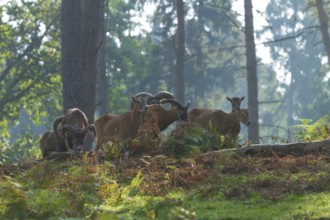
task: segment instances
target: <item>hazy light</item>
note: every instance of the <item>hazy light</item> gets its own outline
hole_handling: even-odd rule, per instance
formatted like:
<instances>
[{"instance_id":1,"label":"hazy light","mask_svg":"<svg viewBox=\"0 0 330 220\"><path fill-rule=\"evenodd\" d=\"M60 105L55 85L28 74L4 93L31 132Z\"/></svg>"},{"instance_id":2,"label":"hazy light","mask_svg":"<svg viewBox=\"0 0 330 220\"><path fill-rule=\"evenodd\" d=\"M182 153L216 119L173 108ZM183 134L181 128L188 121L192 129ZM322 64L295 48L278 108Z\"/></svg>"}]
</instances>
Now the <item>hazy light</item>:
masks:
<instances>
[{"instance_id":1,"label":"hazy light","mask_svg":"<svg viewBox=\"0 0 330 220\"><path fill-rule=\"evenodd\" d=\"M265 42L269 41L274 37L270 31L267 31L258 38L255 38L256 50L257 57L261 59L262 63L269 64L272 66L277 75L277 79L281 82L286 84L290 84L291 80L291 75L283 66L276 62L271 58L270 48L264 45ZM254 27L255 31L262 30L264 26L268 26L266 19L261 14L265 14L267 5L269 4L269 0L264 0L262 1L258 1L258 3L253 4L253 19ZM237 18L244 25L244 5L242 0L237 0L233 2L232 9L239 14Z\"/></svg>"}]
</instances>

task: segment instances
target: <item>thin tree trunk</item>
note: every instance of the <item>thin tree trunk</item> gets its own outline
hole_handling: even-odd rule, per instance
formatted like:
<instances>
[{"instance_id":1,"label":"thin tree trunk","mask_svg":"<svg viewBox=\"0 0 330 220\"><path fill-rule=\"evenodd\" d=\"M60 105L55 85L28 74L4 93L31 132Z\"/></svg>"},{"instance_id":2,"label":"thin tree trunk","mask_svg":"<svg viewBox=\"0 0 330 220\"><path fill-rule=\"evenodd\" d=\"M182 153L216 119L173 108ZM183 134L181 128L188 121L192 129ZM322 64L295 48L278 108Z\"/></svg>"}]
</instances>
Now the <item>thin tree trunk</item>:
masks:
<instances>
[{"instance_id":1,"label":"thin tree trunk","mask_svg":"<svg viewBox=\"0 0 330 220\"><path fill-rule=\"evenodd\" d=\"M98 51L98 62L97 66L98 74L98 91L97 89L98 97L98 102L100 103L99 108L99 114L102 115L106 114L108 111L108 101L107 103L108 97L108 83L106 73L106 41L105 22L105 18L104 20L105 12L105 5L107 1L106 0L102 0L100 1L99 20L99 24L98 22L99 28L99 40L98 40L100 47Z\"/></svg>"},{"instance_id":2,"label":"thin tree trunk","mask_svg":"<svg viewBox=\"0 0 330 220\"><path fill-rule=\"evenodd\" d=\"M316 0L316 3L318 15L320 25L320 29L322 36L322 38L326 53L327 53L328 61L329 66L330 64L330 38L328 30L328 17L324 10L324 7L323 0Z\"/></svg>"},{"instance_id":3,"label":"thin tree trunk","mask_svg":"<svg viewBox=\"0 0 330 220\"><path fill-rule=\"evenodd\" d=\"M81 45L82 40L81 29L82 25L81 12L81 0L63 0L61 6L61 54L62 52L61 60L61 64L62 68L61 72L62 76L63 94L63 111L65 112L67 109L75 107L82 108L83 98L82 94L82 90L80 80L82 76L82 65L81 61L82 55L82 49Z\"/></svg>"},{"instance_id":4,"label":"thin tree trunk","mask_svg":"<svg viewBox=\"0 0 330 220\"><path fill-rule=\"evenodd\" d=\"M293 101L294 99L294 91L296 91L295 84L293 77L291 77L290 85L288 89L287 98L287 114L288 112L287 119L287 125L290 126L294 124L293 113L294 112L293 107L295 102Z\"/></svg>"},{"instance_id":5,"label":"thin tree trunk","mask_svg":"<svg viewBox=\"0 0 330 220\"><path fill-rule=\"evenodd\" d=\"M151 65L151 69L152 75L151 75L146 79L150 82L150 92L155 93L157 93L160 89L160 83L159 83L161 79L159 70L160 62L159 60L154 60ZM158 57L156 56L160 53L159 50L160 50L159 47L154 47L152 51L152 57Z\"/></svg>"},{"instance_id":6,"label":"thin tree trunk","mask_svg":"<svg viewBox=\"0 0 330 220\"><path fill-rule=\"evenodd\" d=\"M254 143L259 143L259 135L258 112L258 92L257 71L256 52L255 48L254 33L253 19L252 4L252 0L244 0L245 16L245 32L246 54L247 75L248 91L248 102L249 114L251 125L248 129L248 139Z\"/></svg>"},{"instance_id":7,"label":"thin tree trunk","mask_svg":"<svg viewBox=\"0 0 330 220\"><path fill-rule=\"evenodd\" d=\"M204 72L205 68L203 62L203 53L202 49L203 45L202 44L198 44L197 46L196 44L196 73L198 76L205 76ZM204 27L202 26L204 25L202 20L204 15L203 16L203 11L205 7L203 0L199 0L199 5L197 11L198 19L197 24L198 30L203 30ZM200 91L196 92L196 97L194 98L197 98L197 94L200 97L204 97L205 93L205 89L197 89ZM199 41L203 43L203 39L201 31L200 32L195 34L197 35ZM205 78L204 77L200 80L205 80Z\"/></svg>"},{"instance_id":8,"label":"thin tree trunk","mask_svg":"<svg viewBox=\"0 0 330 220\"><path fill-rule=\"evenodd\" d=\"M82 109L85 113L90 121L94 121L94 117L96 98L96 87L97 67L98 33L98 24L100 4L100 0L82 0L83 4L83 27L82 31L83 41L83 55L82 59L83 73L83 93L84 101Z\"/></svg>"},{"instance_id":9,"label":"thin tree trunk","mask_svg":"<svg viewBox=\"0 0 330 220\"><path fill-rule=\"evenodd\" d=\"M184 103L184 90L185 92L184 83L184 67L185 47L185 37L184 16L184 5L183 0L176 0L176 4L177 20L178 24L177 31L177 35L176 56L176 96L179 101L183 103Z\"/></svg>"}]
</instances>

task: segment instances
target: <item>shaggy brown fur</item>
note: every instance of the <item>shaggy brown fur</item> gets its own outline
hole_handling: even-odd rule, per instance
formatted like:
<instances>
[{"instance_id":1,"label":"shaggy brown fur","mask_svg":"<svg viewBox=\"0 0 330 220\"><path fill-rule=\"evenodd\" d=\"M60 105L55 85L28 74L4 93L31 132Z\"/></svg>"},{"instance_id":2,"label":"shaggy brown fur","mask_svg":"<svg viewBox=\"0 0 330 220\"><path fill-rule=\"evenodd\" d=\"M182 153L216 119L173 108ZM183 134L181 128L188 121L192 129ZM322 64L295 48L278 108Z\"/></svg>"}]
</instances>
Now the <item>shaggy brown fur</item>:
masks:
<instances>
[{"instance_id":1,"label":"shaggy brown fur","mask_svg":"<svg viewBox=\"0 0 330 220\"><path fill-rule=\"evenodd\" d=\"M233 139L237 137L240 131L240 122L248 126L250 125L248 114L248 109L243 109L237 112L226 113L221 110L216 110L197 108L193 108L188 114L188 121L195 123L205 128L209 128L210 122L215 129L216 129L219 134L227 135Z\"/></svg>"},{"instance_id":2,"label":"shaggy brown fur","mask_svg":"<svg viewBox=\"0 0 330 220\"><path fill-rule=\"evenodd\" d=\"M131 110L123 114L119 115L108 114L102 116L95 121L96 136L97 140L95 151L95 159L98 164L98 151L103 143L110 141L115 142L121 142L125 152L125 159L127 159L129 150L133 140L137 134L143 118L147 110L146 100L144 99L139 100L132 96Z\"/></svg>"}]
</instances>

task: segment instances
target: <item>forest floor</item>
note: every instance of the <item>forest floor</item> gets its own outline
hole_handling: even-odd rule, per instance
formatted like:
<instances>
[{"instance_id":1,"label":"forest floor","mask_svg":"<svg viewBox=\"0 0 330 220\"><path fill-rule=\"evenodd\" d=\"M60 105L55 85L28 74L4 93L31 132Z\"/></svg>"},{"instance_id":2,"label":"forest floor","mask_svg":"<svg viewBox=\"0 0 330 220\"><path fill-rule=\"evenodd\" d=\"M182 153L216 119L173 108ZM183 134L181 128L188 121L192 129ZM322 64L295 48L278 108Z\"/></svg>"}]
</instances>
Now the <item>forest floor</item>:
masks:
<instances>
[{"instance_id":1,"label":"forest floor","mask_svg":"<svg viewBox=\"0 0 330 220\"><path fill-rule=\"evenodd\" d=\"M131 157L128 161L122 162L118 160L108 161L96 166L87 157L77 160L71 160L64 162L36 161L25 162L18 165L0 165L0 213L0 219L23 219L27 218L36 219L54 218L99 219L330 219L330 155L320 153L297 157L293 156L281 157L277 155L270 157L255 156L251 157L221 157L211 154L207 157L198 156L189 158L179 159L164 155L142 156Z\"/></svg>"}]
</instances>

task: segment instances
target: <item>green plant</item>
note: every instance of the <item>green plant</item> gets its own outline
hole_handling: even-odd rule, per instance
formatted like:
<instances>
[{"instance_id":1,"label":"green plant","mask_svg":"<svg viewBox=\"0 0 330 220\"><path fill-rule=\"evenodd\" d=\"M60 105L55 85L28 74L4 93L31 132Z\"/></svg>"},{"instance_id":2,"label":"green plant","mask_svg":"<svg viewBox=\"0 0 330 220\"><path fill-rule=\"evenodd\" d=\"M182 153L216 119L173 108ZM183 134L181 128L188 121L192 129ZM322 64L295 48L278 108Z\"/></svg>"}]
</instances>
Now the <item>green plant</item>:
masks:
<instances>
[{"instance_id":1,"label":"green plant","mask_svg":"<svg viewBox=\"0 0 330 220\"><path fill-rule=\"evenodd\" d=\"M162 143L161 147L164 151L172 154L178 158L187 157L191 156L196 155L202 152L207 152L213 150L218 150L228 148L233 148L238 146L238 139L233 140L227 136L221 135L217 132L212 123L209 123L209 128L205 129L198 126L192 125L187 126L167 137Z\"/></svg>"},{"instance_id":2,"label":"green plant","mask_svg":"<svg viewBox=\"0 0 330 220\"><path fill-rule=\"evenodd\" d=\"M181 207L174 207L169 214L169 220L192 220L196 219L196 215L195 212L192 212Z\"/></svg>"},{"instance_id":3,"label":"green plant","mask_svg":"<svg viewBox=\"0 0 330 220\"><path fill-rule=\"evenodd\" d=\"M13 218L23 219L27 217L26 209L27 205L27 195L23 188L23 186L11 177L6 177L6 179L2 179L0 182L0 219L15 219Z\"/></svg>"},{"instance_id":4,"label":"green plant","mask_svg":"<svg viewBox=\"0 0 330 220\"><path fill-rule=\"evenodd\" d=\"M292 127L295 140L300 141L306 141L321 140L325 139L330 138L330 119L329 115L325 115L314 123L312 123L312 120L308 119L300 119L298 120L302 123L292 126Z\"/></svg>"},{"instance_id":5,"label":"green plant","mask_svg":"<svg viewBox=\"0 0 330 220\"><path fill-rule=\"evenodd\" d=\"M26 130L20 134L20 137L16 139L11 143L9 138L4 137L0 137L1 142L0 145L0 164L3 163L12 163L22 161L25 159L37 158L40 157L39 141L39 137L36 137L30 130Z\"/></svg>"}]
</instances>

